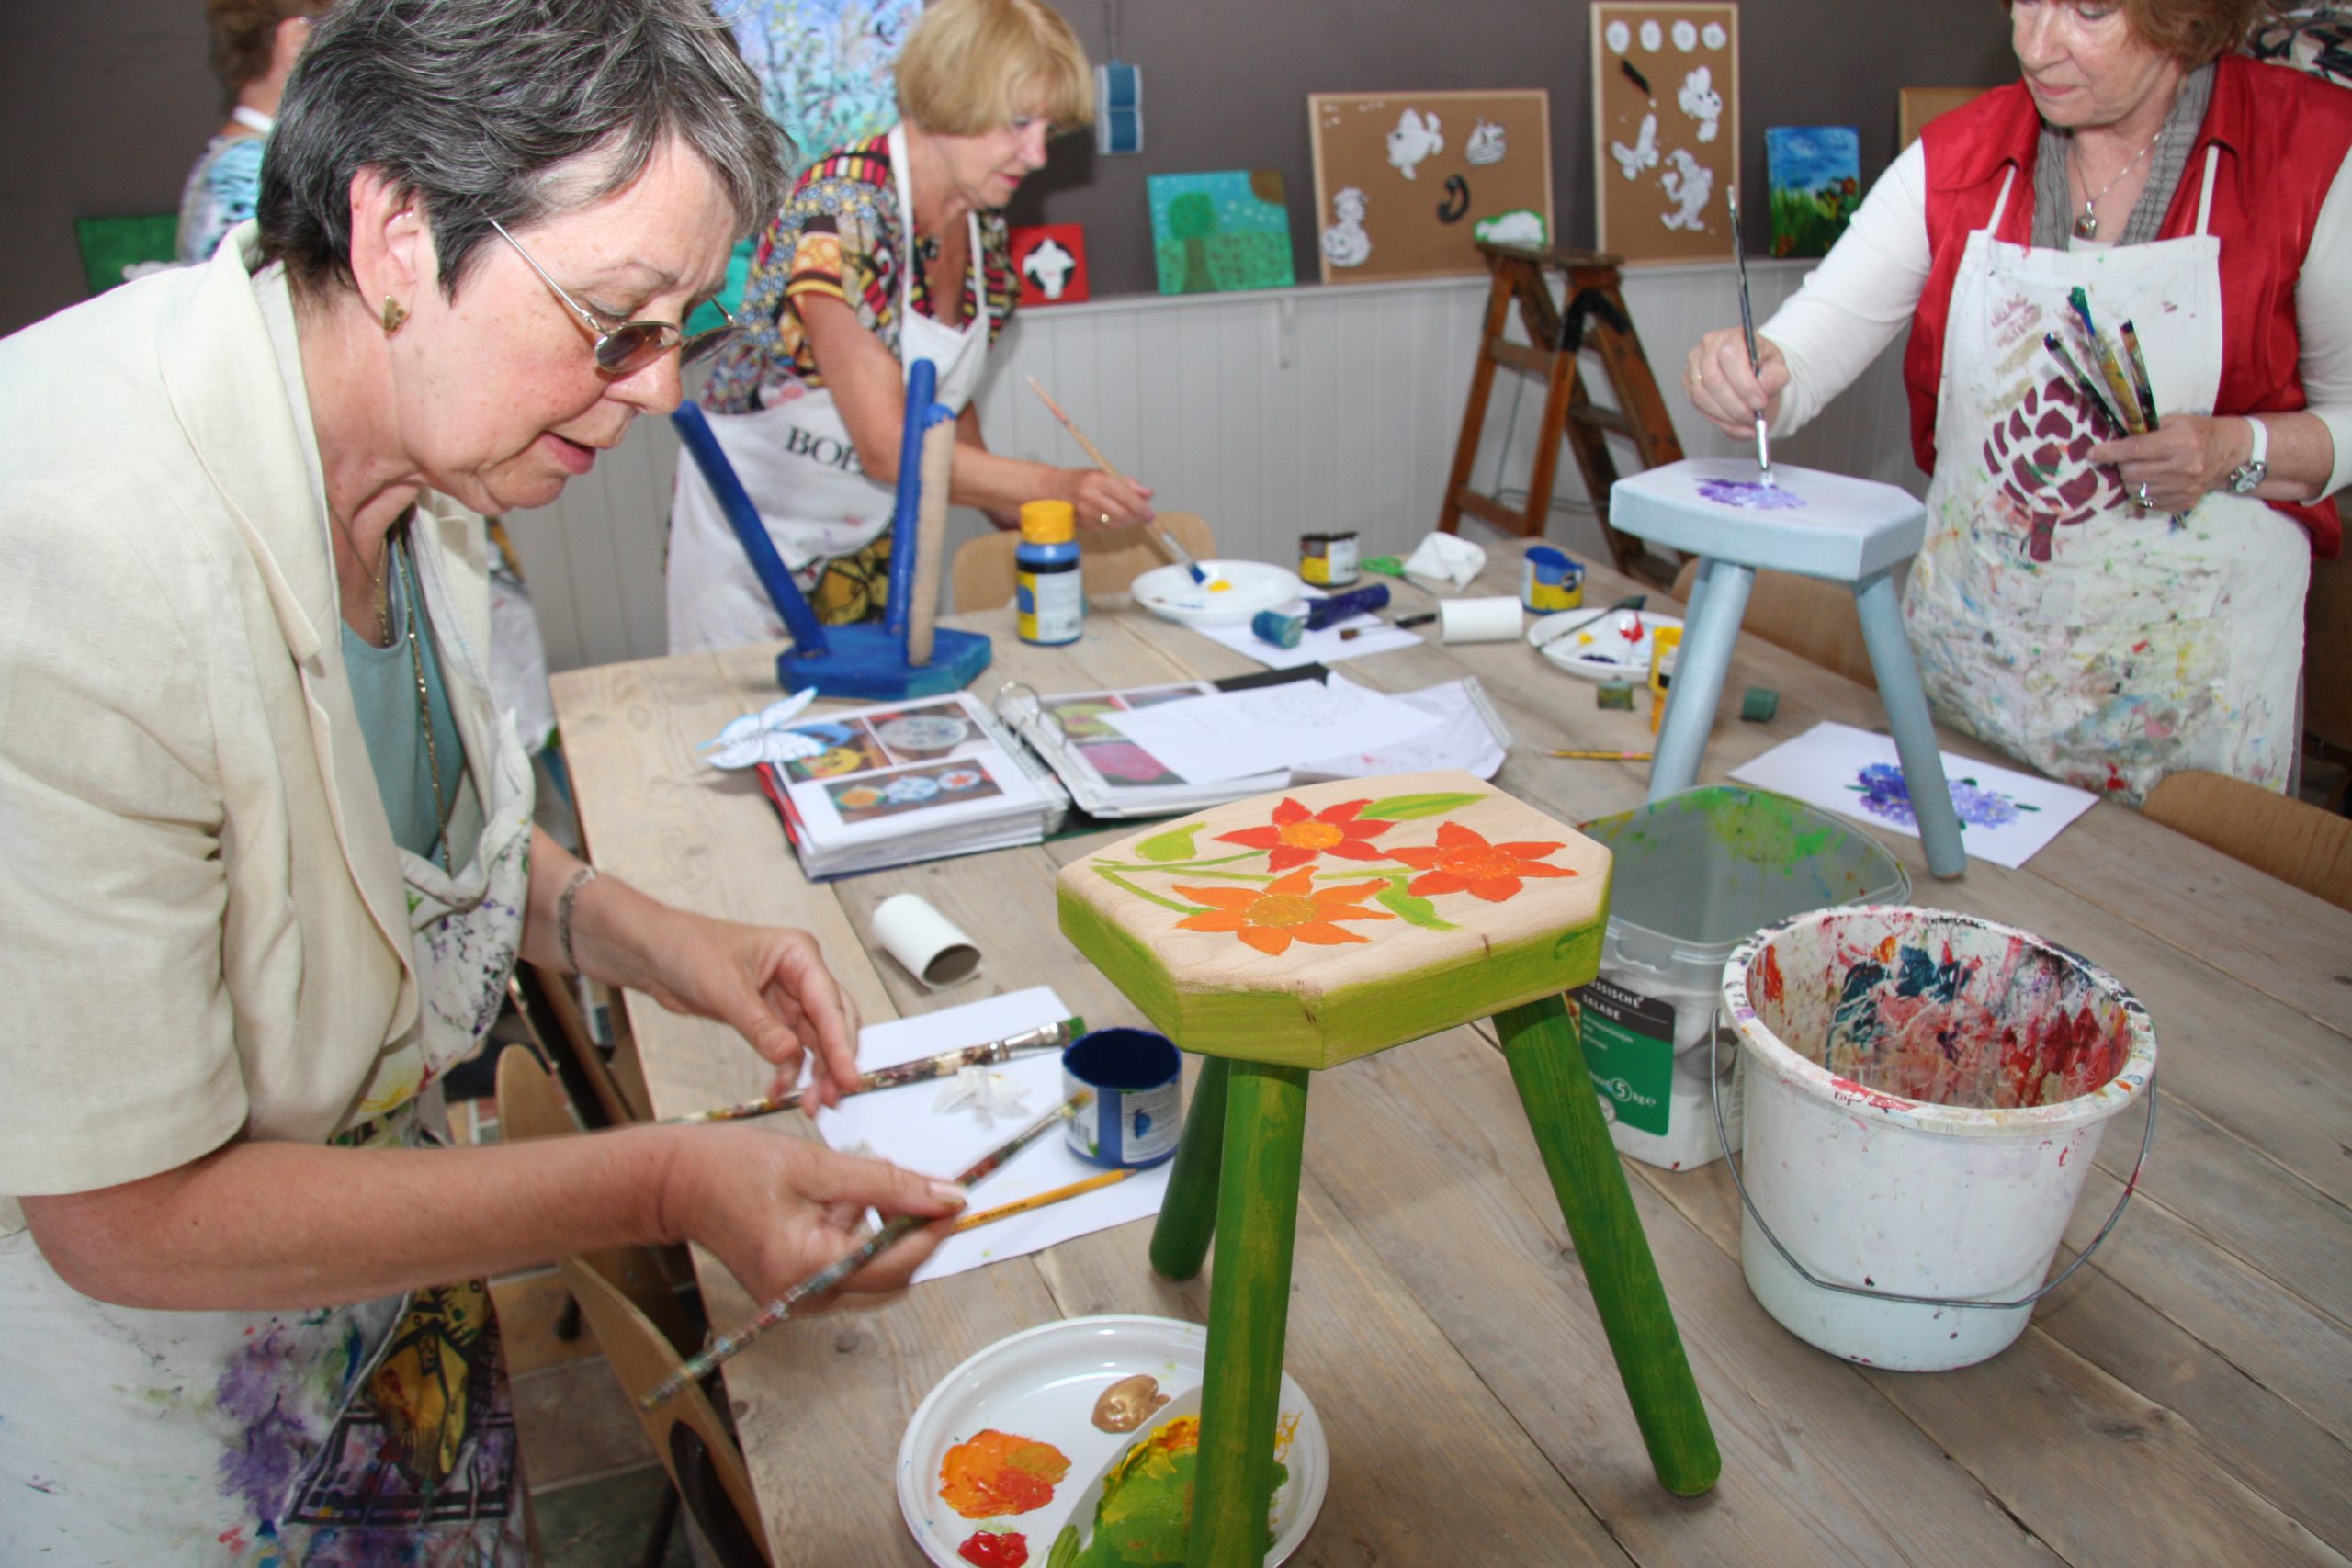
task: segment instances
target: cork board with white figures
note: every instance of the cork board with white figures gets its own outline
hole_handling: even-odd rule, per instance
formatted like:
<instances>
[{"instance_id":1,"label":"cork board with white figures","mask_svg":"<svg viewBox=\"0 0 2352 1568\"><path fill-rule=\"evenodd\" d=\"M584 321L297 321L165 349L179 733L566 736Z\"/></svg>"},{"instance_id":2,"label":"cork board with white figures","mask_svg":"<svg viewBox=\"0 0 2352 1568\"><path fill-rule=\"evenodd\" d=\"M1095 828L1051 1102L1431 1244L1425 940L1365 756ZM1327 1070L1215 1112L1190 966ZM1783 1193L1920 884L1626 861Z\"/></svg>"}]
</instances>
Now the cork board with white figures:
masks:
<instances>
[{"instance_id":1,"label":"cork board with white figures","mask_svg":"<svg viewBox=\"0 0 2352 1568\"><path fill-rule=\"evenodd\" d=\"M1599 3L1592 6L1598 246L1632 263L1730 259L1734 251L1726 198L1739 169L1737 6L1728 4Z\"/></svg>"},{"instance_id":2,"label":"cork board with white figures","mask_svg":"<svg viewBox=\"0 0 2352 1568\"><path fill-rule=\"evenodd\" d=\"M1486 265L1475 246L1481 236L1508 243L1548 245L1554 233L1547 93L1541 89L1372 94L1312 94L1309 100L1320 275L1324 284L1481 273Z\"/></svg>"}]
</instances>

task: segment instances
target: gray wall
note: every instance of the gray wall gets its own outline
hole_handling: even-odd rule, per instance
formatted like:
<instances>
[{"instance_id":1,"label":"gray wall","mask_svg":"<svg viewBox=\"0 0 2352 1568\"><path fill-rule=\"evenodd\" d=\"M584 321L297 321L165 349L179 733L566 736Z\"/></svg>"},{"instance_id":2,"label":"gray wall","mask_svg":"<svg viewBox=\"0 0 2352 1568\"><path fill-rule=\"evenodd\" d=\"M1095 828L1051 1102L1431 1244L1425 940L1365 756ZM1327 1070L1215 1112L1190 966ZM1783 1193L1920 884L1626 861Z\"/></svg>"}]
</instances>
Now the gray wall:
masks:
<instances>
[{"instance_id":1,"label":"gray wall","mask_svg":"<svg viewBox=\"0 0 2352 1568\"><path fill-rule=\"evenodd\" d=\"M1386 91L1491 86L1544 87L1551 93L1556 208L1564 243L1591 243L1589 8L1574 0L1107 0L1119 7L1120 53L1145 72L1146 153L1097 159L1087 137L1067 138L1012 207L1014 220L1083 223L1097 296L1154 290L1143 177L1148 173L1272 165L1289 183L1295 263L1303 281L1315 277L1311 164L1305 99L1308 91ZM0 253L0 332L12 331L84 297L71 220L74 217L172 211L186 171L221 112L207 65L200 0L0 0L0 222L13 243ZM1763 188L1763 128L1776 124L1849 123L1860 127L1866 178L1892 158L1897 85L1995 84L2014 75L2004 14L1995 0L1750 0L1742 11L1744 186ZM1108 54L1105 5L1072 0L1064 8L1091 57Z\"/></svg>"}]
</instances>

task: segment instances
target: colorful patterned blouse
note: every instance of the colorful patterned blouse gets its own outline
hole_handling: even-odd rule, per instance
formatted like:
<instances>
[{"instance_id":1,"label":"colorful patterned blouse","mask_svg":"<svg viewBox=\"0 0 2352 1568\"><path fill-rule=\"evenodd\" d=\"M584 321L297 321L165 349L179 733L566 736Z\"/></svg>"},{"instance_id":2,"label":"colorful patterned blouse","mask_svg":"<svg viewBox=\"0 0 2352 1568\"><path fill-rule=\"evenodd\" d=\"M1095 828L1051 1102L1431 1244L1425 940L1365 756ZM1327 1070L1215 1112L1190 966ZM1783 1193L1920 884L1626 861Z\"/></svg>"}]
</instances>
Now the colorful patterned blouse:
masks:
<instances>
[{"instance_id":1,"label":"colorful patterned blouse","mask_svg":"<svg viewBox=\"0 0 2352 1568\"><path fill-rule=\"evenodd\" d=\"M808 167L759 243L738 317L745 328L721 355L702 394L703 406L714 412L742 413L770 406L788 381L808 391L821 387L823 378L792 299L808 294L842 299L895 356L904 245L886 132L852 144ZM979 222L991 344L1019 301L1019 280L1008 256L1006 227L1001 213L983 212ZM927 316L935 314L919 268L913 287L914 307ZM962 320L970 321L978 312L966 269Z\"/></svg>"}]
</instances>

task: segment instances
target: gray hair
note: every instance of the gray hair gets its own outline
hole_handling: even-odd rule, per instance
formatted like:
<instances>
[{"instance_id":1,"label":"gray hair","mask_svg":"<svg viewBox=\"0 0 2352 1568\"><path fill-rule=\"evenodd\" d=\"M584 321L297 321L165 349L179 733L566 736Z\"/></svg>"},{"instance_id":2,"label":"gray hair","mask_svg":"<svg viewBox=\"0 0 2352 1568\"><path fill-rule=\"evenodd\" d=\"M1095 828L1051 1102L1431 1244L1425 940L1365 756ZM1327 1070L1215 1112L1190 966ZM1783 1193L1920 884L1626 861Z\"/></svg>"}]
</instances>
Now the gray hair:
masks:
<instances>
[{"instance_id":1,"label":"gray hair","mask_svg":"<svg viewBox=\"0 0 2352 1568\"><path fill-rule=\"evenodd\" d=\"M288 84L265 159L257 211L263 250L309 292L352 286L349 186L359 170L370 167L420 199L438 252L440 288L452 297L479 247L493 239L492 220L513 229L587 206L629 184L673 136L706 163L733 207L739 234L763 227L784 198L791 143L762 110L760 85L706 0L345 0L316 30Z\"/></svg>"}]
</instances>

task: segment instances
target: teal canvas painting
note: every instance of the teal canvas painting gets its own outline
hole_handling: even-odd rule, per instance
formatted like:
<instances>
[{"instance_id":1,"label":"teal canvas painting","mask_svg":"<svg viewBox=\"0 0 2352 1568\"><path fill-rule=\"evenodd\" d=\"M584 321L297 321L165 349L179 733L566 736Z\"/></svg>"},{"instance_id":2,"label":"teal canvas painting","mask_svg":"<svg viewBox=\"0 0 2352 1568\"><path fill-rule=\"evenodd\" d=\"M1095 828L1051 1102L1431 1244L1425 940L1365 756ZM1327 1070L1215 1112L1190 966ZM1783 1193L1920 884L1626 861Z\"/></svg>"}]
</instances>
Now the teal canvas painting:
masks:
<instances>
[{"instance_id":1,"label":"teal canvas painting","mask_svg":"<svg viewBox=\"0 0 2352 1568\"><path fill-rule=\"evenodd\" d=\"M1860 200L1858 131L1852 127L1773 127L1766 131L1773 256L1824 257L1845 230Z\"/></svg>"},{"instance_id":2,"label":"teal canvas painting","mask_svg":"<svg viewBox=\"0 0 2352 1568\"><path fill-rule=\"evenodd\" d=\"M1164 295L1292 286L1295 280L1283 178L1277 169L1148 175L1148 186L1159 289Z\"/></svg>"}]
</instances>

